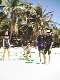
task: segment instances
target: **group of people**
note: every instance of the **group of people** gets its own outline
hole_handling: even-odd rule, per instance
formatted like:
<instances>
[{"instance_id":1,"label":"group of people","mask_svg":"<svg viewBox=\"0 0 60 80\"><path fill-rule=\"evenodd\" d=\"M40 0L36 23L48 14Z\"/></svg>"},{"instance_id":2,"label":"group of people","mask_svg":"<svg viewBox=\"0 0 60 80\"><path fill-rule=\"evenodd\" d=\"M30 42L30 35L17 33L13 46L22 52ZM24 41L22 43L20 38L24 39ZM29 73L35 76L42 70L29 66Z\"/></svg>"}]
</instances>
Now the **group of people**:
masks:
<instances>
[{"instance_id":1,"label":"group of people","mask_svg":"<svg viewBox=\"0 0 60 80\"><path fill-rule=\"evenodd\" d=\"M43 54L44 62L43 62L45 65L46 61L46 54L48 51L49 61L50 63L50 58L51 50L53 43L52 35L51 34L51 30L47 29L46 34L46 35L43 34L43 30L39 30L39 36L37 38L38 43L38 47L40 60L41 63L41 52Z\"/></svg>"},{"instance_id":2,"label":"group of people","mask_svg":"<svg viewBox=\"0 0 60 80\"><path fill-rule=\"evenodd\" d=\"M41 63L41 54L43 54L44 62L45 65L46 61L46 53L48 52L49 57L49 61L50 63L50 58L51 50L53 43L52 34L51 36L51 31L49 29L46 31L46 35L43 34L43 30L39 30L39 34L37 38L38 46L39 55L40 61ZM3 42L4 52L2 56L2 60L4 60L4 55L5 57L6 50L8 50L8 59L10 54L9 45L10 47L9 34L7 29L4 34ZM26 53L24 53L28 55L26 55L27 58L27 60L30 52L29 50L31 49L29 48L30 46L25 47L28 49L25 49ZM27 53L28 53L29 54L27 54Z\"/></svg>"}]
</instances>

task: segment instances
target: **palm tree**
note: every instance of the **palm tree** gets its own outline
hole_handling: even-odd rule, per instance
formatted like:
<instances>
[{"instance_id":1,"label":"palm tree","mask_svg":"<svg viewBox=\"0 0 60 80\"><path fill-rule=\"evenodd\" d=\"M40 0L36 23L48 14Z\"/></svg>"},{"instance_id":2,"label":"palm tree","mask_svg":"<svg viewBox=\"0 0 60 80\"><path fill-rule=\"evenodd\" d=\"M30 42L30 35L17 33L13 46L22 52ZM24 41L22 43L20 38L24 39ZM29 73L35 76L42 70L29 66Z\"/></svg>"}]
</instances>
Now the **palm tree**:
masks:
<instances>
[{"instance_id":1,"label":"palm tree","mask_svg":"<svg viewBox=\"0 0 60 80\"><path fill-rule=\"evenodd\" d=\"M16 14L17 16L16 12L16 8L18 4L20 1L21 0L2 0L2 3L5 5L4 10L5 14L8 15L10 14L10 18L9 19L11 23L11 34L12 36L12 32L16 30L15 28L17 25L17 22L16 17L17 19ZM15 26L15 25L16 25L16 26Z\"/></svg>"},{"instance_id":2,"label":"palm tree","mask_svg":"<svg viewBox=\"0 0 60 80\"><path fill-rule=\"evenodd\" d=\"M42 9L42 5L39 3L36 8L30 3L26 2L27 1L23 2L20 0L3 0L4 5L5 3L4 11L6 15L9 15L10 13L10 17L8 19L9 23L11 23L11 35L13 31L17 32L17 35L19 30L20 34L23 33L27 33L25 34L29 37L30 35L30 39L31 39L35 38L35 40L38 35L38 31L39 29L43 29L43 31L47 28L52 28L53 26L51 24L52 17L53 15L53 11L45 13L46 8L43 12ZM29 31L31 28L31 32Z\"/></svg>"}]
</instances>

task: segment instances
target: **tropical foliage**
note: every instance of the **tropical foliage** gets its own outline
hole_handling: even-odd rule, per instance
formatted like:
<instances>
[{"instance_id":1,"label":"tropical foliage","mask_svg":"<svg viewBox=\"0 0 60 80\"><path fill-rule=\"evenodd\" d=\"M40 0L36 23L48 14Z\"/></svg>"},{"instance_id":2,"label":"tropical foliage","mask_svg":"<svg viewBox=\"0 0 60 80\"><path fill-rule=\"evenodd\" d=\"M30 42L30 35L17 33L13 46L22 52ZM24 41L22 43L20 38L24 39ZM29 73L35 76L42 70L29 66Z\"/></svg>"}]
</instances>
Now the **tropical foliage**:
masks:
<instances>
[{"instance_id":1,"label":"tropical foliage","mask_svg":"<svg viewBox=\"0 0 60 80\"><path fill-rule=\"evenodd\" d=\"M55 32L56 34L57 29L55 27L53 22L52 24L52 21L53 11L50 11L46 13L45 10L46 12L46 8L43 12L42 7L43 6L39 3L36 7L32 4L28 2L19 0L2 0L3 5L4 3L3 13L2 11L3 15L0 16L0 25L1 23L0 28L0 32L4 30L4 27L2 26L7 25L8 25L8 27L10 31L10 37L11 37L13 32L15 32L18 36L18 38L22 38L28 40L32 40L37 38L35 37L37 37L39 33L39 29L43 29L45 35L45 31L47 28L52 29L54 35ZM1 2L1 0L0 0L0 4ZM5 27L6 30L6 26Z\"/></svg>"}]
</instances>

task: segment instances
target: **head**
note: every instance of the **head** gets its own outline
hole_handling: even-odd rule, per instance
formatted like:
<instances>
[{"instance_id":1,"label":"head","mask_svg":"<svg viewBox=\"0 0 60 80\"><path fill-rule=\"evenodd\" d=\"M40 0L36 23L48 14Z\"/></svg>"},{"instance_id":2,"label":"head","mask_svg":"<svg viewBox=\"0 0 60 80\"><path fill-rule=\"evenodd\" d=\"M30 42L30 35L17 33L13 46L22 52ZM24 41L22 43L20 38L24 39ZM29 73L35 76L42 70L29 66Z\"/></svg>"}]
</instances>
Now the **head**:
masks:
<instances>
[{"instance_id":1,"label":"head","mask_svg":"<svg viewBox=\"0 0 60 80\"><path fill-rule=\"evenodd\" d=\"M42 35L43 33L43 31L41 30L39 30L39 34Z\"/></svg>"},{"instance_id":2,"label":"head","mask_svg":"<svg viewBox=\"0 0 60 80\"><path fill-rule=\"evenodd\" d=\"M49 30L47 30L46 33L47 36L51 35L51 31Z\"/></svg>"},{"instance_id":3,"label":"head","mask_svg":"<svg viewBox=\"0 0 60 80\"><path fill-rule=\"evenodd\" d=\"M5 35L8 35L8 31L9 30L5 31Z\"/></svg>"}]
</instances>

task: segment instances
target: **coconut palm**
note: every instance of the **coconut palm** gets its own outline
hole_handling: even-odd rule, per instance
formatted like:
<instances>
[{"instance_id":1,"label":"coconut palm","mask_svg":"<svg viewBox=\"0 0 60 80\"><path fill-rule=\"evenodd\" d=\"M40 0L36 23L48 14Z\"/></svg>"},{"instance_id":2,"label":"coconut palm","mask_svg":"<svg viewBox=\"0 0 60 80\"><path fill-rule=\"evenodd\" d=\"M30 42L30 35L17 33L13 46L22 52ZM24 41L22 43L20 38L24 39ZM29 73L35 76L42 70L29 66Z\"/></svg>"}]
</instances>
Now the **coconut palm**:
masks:
<instances>
[{"instance_id":1,"label":"coconut palm","mask_svg":"<svg viewBox=\"0 0 60 80\"><path fill-rule=\"evenodd\" d=\"M31 39L35 38L35 40L38 35L38 31L39 29L43 29L43 31L47 28L52 28L53 26L51 24L53 13L53 11L45 13L46 8L43 12L42 9L42 5L40 3L36 6L38 7L34 7L32 4L25 1L22 2L21 0L2 0L2 4L3 2L5 4L4 11L5 15L7 15L6 22L5 20L3 21L7 23L8 20L9 24L12 24L10 25L11 27L11 35L13 31L17 32L17 35L19 31L19 36L24 35L25 34L28 38L29 39L33 40Z\"/></svg>"},{"instance_id":2,"label":"coconut palm","mask_svg":"<svg viewBox=\"0 0 60 80\"><path fill-rule=\"evenodd\" d=\"M10 13L10 18L9 19L11 23L11 35L12 33L12 32L16 30L15 27L17 26L17 22L16 17L17 19L16 14L17 16L16 12L16 8L17 6L20 1L21 0L2 0L2 3L5 5L4 10L5 14L9 16Z\"/></svg>"}]
</instances>

